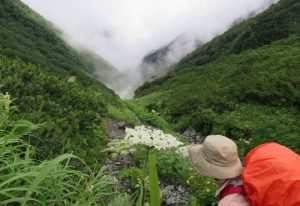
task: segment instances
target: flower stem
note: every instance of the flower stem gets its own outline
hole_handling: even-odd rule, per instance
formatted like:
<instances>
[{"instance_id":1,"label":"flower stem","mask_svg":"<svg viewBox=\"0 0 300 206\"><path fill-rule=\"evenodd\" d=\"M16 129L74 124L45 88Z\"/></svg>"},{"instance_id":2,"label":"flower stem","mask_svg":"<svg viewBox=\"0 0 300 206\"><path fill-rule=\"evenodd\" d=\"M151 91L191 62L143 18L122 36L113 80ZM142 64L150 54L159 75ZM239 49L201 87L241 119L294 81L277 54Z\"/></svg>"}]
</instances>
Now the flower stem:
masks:
<instances>
[{"instance_id":1,"label":"flower stem","mask_svg":"<svg viewBox=\"0 0 300 206\"><path fill-rule=\"evenodd\" d=\"M147 165L148 157L150 149L151 148L147 148L146 151L146 153L143 166L143 171L145 177L147 174Z\"/></svg>"},{"instance_id":2,"label":"flower stem","mask_svg":"<svg viewBox=\"0 0 300 206\"><path fill-rule=\"evenodd\" d=\"M146 149L146 153L143 166L143 173L144 177L142 181L143 187L144 190L145 190L144 183L145 185L145 178L147 175L147 163L149 154L150 148L147 147ZM143 198L143 202L145 201L146 195L146 191L145 191L143 191L144 195Z\"/></svg>"}]
</instances>

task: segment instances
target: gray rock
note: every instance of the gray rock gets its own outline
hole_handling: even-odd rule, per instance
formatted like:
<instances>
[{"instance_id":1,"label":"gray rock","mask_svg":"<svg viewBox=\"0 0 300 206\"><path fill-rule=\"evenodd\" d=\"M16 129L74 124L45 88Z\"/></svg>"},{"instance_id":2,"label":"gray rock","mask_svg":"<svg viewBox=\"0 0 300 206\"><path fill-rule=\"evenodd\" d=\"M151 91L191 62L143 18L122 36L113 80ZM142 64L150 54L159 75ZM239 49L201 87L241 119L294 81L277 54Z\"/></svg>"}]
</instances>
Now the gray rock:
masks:
<instances>
[{"instance_id":1,"label":"gray rock","mask_svg":"<svg viewBox=\"0 0 300 206\"><path fill-rule=\"evenodd\" d=\"M169 184L168 189L173 190L174 190L174 185L170 185Z\"/></svg>"},{"instance_id":2,"label":"gray rock","mask_svg":"<svg viewBox=\"0 0 300 206\"><path fill-rule=\"evenodd\" d=\"M176 201L174 197L171 197L167 199L166 202L167 205L173 205L177 202Z\"/></svg>"},{"instance_id":3,"label":"gray rock","mask_svg":"<svg viewBox=\"0 0 300 206\"><path fill-rule=\"evenodd\" d=\"M204 141L205 137L202 136L201 133L197 133L196 131L192 129L187 129L189 130L184 131L181 135L187 139L189 143L194 144L200 144Z\"/></svg>"},{"instance_id":4,"label":"gray rock","mask_svg":"<svg viewBox=\"0 0 300 206\"><path fill-rule=\"evenodd\" d=\"M184 193L185 191L185 189L184 189L180 186L179 185L178 190L179 192Z\"/></svg>"}]
</instances>

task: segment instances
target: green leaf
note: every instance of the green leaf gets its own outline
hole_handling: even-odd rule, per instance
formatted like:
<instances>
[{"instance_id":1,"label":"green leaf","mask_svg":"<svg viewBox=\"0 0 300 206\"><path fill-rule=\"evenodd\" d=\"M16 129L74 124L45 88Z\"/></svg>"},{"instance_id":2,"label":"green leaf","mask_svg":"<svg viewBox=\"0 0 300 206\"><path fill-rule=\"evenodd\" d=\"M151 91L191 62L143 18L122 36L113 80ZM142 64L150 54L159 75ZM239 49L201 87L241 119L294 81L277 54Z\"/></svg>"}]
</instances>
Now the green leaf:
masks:
<instances>
[{"instance_id":1,"label":"green leaf","mask_svg":"<svg viewBox=\"0 0 300 206\"><path fill-rule=\"evenodd\" d=\"M161 205L160 200L159 183L158 179L156 161L156 154L150 151L148 158L149 168L150 187L150 205L153 206L159 206Z\"/></svg>"}]
</instances>

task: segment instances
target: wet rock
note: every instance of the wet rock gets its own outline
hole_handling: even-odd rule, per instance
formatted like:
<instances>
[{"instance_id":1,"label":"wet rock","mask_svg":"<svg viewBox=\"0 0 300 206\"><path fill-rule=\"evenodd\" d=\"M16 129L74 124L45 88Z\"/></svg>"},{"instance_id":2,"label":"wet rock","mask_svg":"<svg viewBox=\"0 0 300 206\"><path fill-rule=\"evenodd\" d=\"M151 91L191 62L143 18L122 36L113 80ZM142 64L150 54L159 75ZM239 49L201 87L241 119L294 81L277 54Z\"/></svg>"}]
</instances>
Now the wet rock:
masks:
<instances>
[{"instance_id":1,"label":"wet rock","mask_svg":"<svg viewBox=\"0 0 300 206\"><path fill-rule=\"evenodd\" d=\"M173 197L171 197L167 199L166 202L167 205L174 205L176 203L176 199Z\"/></svg>"},{"instance_id":2,"label":"wet rock","mask_svg":"<svg viewBox=\"0 0 300 206\"><path fill-rule=\"evenodd\" d=\"M180 193L184 193L185 192L185 188L184 190L180 185L178 188L178 190Z\"/></svg>"},{"instance_id":3,"label":"wet rock","mask_svg":"<svg viewBox=\"0 0 300 206\"><path fill-rule=\"evenodd\" d=\"M107 165L108 171L113 174L117 175L120 170L127 167L132 167L133 165L129 157L123 155L119 155L115 157L113 157L109 156L105 161L105 165ZM110 140L120 140L124 138L125 136L125 130L127 126L127 125L124 121L120 121L112 119L108 119L107 122L108 129L109 135ZM118 179L115 177L114 181L118 181L117 187L116 189L120 191L128 192L129 194L132 193L131 183L129 178Z\"/></svg>"},{"instance_id":4,"label":"wet rock","mask_svg":"<svg viewBox=\"0 0 300 206\"><path fill-rule=\"evenodd\" d=\"M160 190L162 195L162 205L165 206L170 206L168 205L177 206L186 206L188 203L186 199L189 195L189 194L183 186L177 184L167 183L162 183L162 181L159 182L161 182L160 186Z\"/></svg>"},{"instance_id":5,"label":"wet rock","mask_svg":"<svg viewBox=\"0 0 300 206\"><path fill-rule=\"evenodd\" d=\"M126 124L125 122L119 122L117 125L119 129L124 131L125 130L127 125Z\"/></svg>"},{"instance_id":6,"label":"wet rock","mask_svg":"<svg viewBox=\"0 0 300 206\"><path fill-rule=\"evenodd\" d=\"M187 129L189 130L184 131L181 135L187 139L189 143L194 144L202 144L205 138L201 133L197 132L196 131L192 129Z\"/></svg>"},{"instance_id":7,"label":"wet rock","mask_svg":"<svg viewBox=\"0 0 300 206\"><path fill-rule=\"evenodd\" d=\"M112 119L108 119L107 121L109 136L110 140L123 139L125 136L125 130L127 126L127 125L124 121L120 121Z\"/></svg>"}]
</instances>

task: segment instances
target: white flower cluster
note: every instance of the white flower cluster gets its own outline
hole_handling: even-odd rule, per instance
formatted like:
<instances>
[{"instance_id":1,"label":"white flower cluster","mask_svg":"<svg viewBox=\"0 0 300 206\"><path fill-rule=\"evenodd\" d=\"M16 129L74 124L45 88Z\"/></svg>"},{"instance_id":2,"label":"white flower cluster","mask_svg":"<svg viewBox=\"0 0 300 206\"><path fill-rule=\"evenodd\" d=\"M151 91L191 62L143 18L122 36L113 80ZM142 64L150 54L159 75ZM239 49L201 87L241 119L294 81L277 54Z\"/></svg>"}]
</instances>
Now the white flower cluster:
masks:
<instances>
[{"instance_id":1,"label":"white flower cluster","mask_svg":"<svg viewBox=\"0 0 300 206\"><path fill-rule=\"evenodd\" d=\"M164 149L169 149L176 148L183 144L183 143L179 141L173 136L169 134L166 134L162 131L157 129L151 128L147 128L144 126L138 126L134 129L126 128L126 135L124 139L129 141L133 143L134 144L140 144L145 145L149 147L154 147L154 148L159 150Z\"/></svg>"},{"instance_id":2,"label":"white flower cluster","mask_svg":"<svg viewBox=\"0 0 300 206\"><path fill-rule=\"evenodd\" d=\"M176 149L176 152L184 156L188 156L188 148L191 146L187 145L186 146L182 146Z\"/></svg>"},{"instance_id":3,"label":"white flower cluster","mask_svg":"<svg viewBox=\"0 0 300 206\"><path fill-rule=\"evenodd\" d=\"M156 115L159 115L159 113L155 110L150 111Z\"/></svg>"},{"instance_id":4,"label":"white flower cluster","mask_svg":"<svg viewBox=\"0 0 300 206\"><path fill-rule=\"evenodd\" d=\"M111 156L114 157L115 157L121 154L121 155L125 155L125 156L131 153L133 153L135 152L135 148L133 148L134 144L130 141L126 140L113 140L108 144L108 148L103 151L107 151L111 152Z\"/></svg>"}]
</instances>

